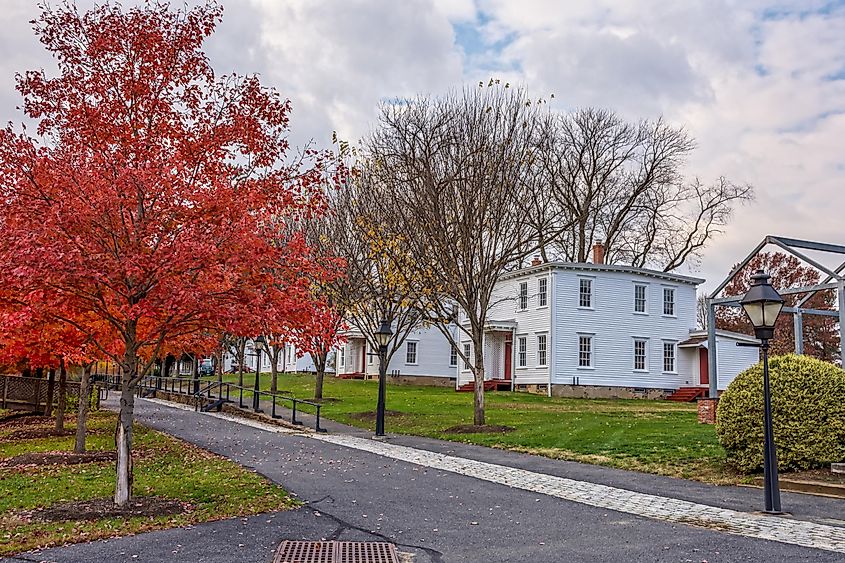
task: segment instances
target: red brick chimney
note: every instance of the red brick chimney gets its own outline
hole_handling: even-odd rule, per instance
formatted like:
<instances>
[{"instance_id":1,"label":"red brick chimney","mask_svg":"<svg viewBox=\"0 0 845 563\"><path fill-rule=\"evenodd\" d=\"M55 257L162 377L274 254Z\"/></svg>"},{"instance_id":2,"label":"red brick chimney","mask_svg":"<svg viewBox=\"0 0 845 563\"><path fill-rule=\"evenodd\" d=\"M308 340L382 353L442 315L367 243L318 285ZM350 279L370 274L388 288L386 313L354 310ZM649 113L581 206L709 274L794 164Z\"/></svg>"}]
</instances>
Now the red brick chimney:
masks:
<instances>
[{"instance_id":1,"label":"red brick chimney","mask_svg":"<svg viewBox=\"0 0 845 563\"><path fill-rule=\"evenodd\" d=\"M540 256L541 255L534 255L534 256L531 262L531 266L537 266L542 264L542 260Z\"/></svg>"},{"instance_id":2,"label":"red brick chimney","mask_svg":"<svg viewBox=\"0 0 845 563\"><path fill-rule=\"evenodd\" d=\"M605 264L605 246L602 241L597 241L593 246L593 264Z\"/></svg>"}]
</instances>

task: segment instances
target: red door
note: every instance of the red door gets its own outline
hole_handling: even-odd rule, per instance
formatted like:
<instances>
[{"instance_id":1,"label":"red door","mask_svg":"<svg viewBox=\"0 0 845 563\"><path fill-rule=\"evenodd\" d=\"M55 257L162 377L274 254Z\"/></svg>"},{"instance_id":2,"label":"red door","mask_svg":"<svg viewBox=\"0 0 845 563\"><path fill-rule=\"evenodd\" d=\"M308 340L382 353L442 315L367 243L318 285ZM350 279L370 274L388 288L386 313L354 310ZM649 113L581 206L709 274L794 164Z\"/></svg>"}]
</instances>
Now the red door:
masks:
<instances>
[{"instance_id":1,"label":"red door","mask_svg":"<svg viewBox=\"0 0 845 563\"><path fill-rule=\"evenodd\" d=\"M504 345L504 380L510 380L512 376L512 341L507 341Z\"/></svg>"},{"instance_id":2,"label":"red door","mask_svg":"<svg viewBox=\"0 0 845 563\"><path fill-rule=\"evenodd\" d=\"M709 361L708 350L700 347L699 351L700 383L702 385L709 384Z\"/></svg>"}]
</instances>

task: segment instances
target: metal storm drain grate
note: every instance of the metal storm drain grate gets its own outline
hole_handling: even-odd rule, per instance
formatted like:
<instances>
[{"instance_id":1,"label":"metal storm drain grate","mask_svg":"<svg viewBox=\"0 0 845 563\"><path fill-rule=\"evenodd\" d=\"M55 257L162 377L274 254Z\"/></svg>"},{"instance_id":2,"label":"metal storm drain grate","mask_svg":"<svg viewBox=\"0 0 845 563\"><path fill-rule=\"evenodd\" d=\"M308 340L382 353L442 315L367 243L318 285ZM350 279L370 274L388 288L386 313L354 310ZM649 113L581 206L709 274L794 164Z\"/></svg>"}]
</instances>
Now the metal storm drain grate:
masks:
<instances>
[{"instance_id":1,"label":"metal storm drain grate","mask_svg":"<svg viewBox=\"0 0 845 563\"><path fill-rule=\"evenodd\" d=\"M273 563L400 563L394 545L386 542L353 542L331 541L284 541L280 546Z\"/></svg>"}]
</instances>

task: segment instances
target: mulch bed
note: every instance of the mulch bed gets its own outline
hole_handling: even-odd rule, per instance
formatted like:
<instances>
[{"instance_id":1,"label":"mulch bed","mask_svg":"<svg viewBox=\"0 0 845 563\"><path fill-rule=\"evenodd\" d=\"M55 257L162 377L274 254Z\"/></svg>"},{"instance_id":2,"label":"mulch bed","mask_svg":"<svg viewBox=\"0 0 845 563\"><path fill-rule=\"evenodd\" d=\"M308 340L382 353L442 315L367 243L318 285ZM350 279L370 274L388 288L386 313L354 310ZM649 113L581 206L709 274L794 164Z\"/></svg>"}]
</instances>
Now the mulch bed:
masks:
<instances>
[{"instance_id":1,"label":"mulch bed","mask_svg":"<svg viewBox=\"0 0 845 563\"><path fill-rule=\"evenodd\" d=\"M376 418L376 411L366 411L352 414L349 417L357 420L374 421ZM385 416L401 416L407 414L399 411L390 410L385 410Z\"/></svg>"},{"instance_id":2,"label":"mulch bed","mask_svg":"<svg viewBox=\"0 0 845 563\"><path fill-rule=\"evenodd\" d=\"M785 472L780 473L781 478L796 480L821 482L839 485L845 485L845 474L840 474L834 473L829 469L816 469L812 470Z\"/></svg>"},{"instance_id":3,"label":"mulch bed","mask_svg":"<svg viewBox=\"0 0 845 563\"><path fill-rule=\"evenodd\" d=\"M474 425L466 424L453 426L444 430L443 433L456 434L490 433L508 433L516 430L515 428L502 425Z\"/></svg>"},{"instance_id":4,"label":"mulch bed","mask_svg":"<svg viewBox=\"0 0 845 563\"><path fill-rule=\"evenodd\" d=\"M111 498L107 498L61 503L45 508L37 509L25 515L33 520L48 521L86 521L117 517L125 518L167 516L188 512L193 509L192 505L184 502L156 497L134 497L126 507L117 507Z\"/></svg>"},{"instance_id":5,"label":"mulch bed","mask_svg":"<svg viewBox=\"0 0 845 563\"><path fill-rule=\"evenodd\" d=\"M116 460L116 451L92 451L79 454L72 452L48 452L28 453L15 456L0 462L0 468L9 467L55 465L72 465L95 462L111 462Z\"/></svg>"},{"instance_id":6,"label":"mulch bed","mask_svg":"<svg viewBox=\"0 0 845 563\"><path fill-rule=\"evenodd\" d=\"M27 412L17 412L0 419L0 429L7 430L14 428L20 427L43 426L55 423L53 417L48 417L41 415L37 415Z\"/></svg>"}]
</instances>

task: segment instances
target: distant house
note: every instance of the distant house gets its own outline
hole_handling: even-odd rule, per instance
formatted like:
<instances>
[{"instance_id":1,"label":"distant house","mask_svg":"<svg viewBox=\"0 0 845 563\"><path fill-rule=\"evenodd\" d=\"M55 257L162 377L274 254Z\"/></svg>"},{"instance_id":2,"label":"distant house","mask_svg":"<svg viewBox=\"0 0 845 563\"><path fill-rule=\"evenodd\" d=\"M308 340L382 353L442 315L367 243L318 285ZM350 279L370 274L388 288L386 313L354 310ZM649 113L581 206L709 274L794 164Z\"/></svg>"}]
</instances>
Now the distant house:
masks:
<instances>
[{"instance_id":1,"label":"distant house","mask_svg":"<svg viewBox=\"0 0 845 563\"><path fill-rule=\"evenodd\" d=\"M316 372L316 367L310 354L301 352L297 349L295 345L289 343L285 345L280 371L289 372L301 372L312 373ZM329 351L327 359L326 373L330 374L334 374L334 351Z\"/></svg>"},{"instance_id":2,"label":"distant house","mask_svg":"<svg viewBox=\"0 0 845 563\"><path fill-rule=\"evenodd\" d=\"M484 337L485 379L508 381L513 389L544 392L554 396L591 397L663 397L682 387L707 387L706 368L703 372L700 333L696 331L696 288L704 279L651 270L603 263L604 248L600 244L594 247L594 263L539 263L503 276L495 289ZM757 361L757 350L736 347L736 341L751 340L746 336L723 332L717 341L720 373L736 373ZM457 386L473 381L470 365L457 367ZM463 334L461 344L465 354L472 356L472 342ZM720 378L720 388L733 377Z\"/></svg>"},{"instance_id":3,"label":"distant house","mask_svg":"<svg viewBox=\"0 0 845 563\"><path fill-rule=\"evenodd\" d=\"M277 364L277 372L317 372L310 354L301 352L292 344L286 343L280 354ZM248 339L245 349L244 365L247 371L254 371L256 364L256 356L253 341ZM223 366L225 371L236 371L237 364L235 356L227 351L223 356ZM261 355L261 365L260 369L263 374L271 371L270 355L264 351ZM334 373L332 359L334 352L330 352L326 373Z\"/></svg>"},{"instance_id":4,"label":"distant house","mask_svg":"<svg viewBox=\"0 0 845 563\"><path fill-rule=\"evenodd\" d=\"M457 357L445 336L435 327L424 327L410 333L408 337L394 354L387 368L388 381L398 383L454 386L458 362ZM377 377L379 365L377 351L368 347L363 334L356 330L349 330L344 335L346 341L338 347L335 353L335 364L338 376L357 377Z\"/></svg>"}]
</instances>

